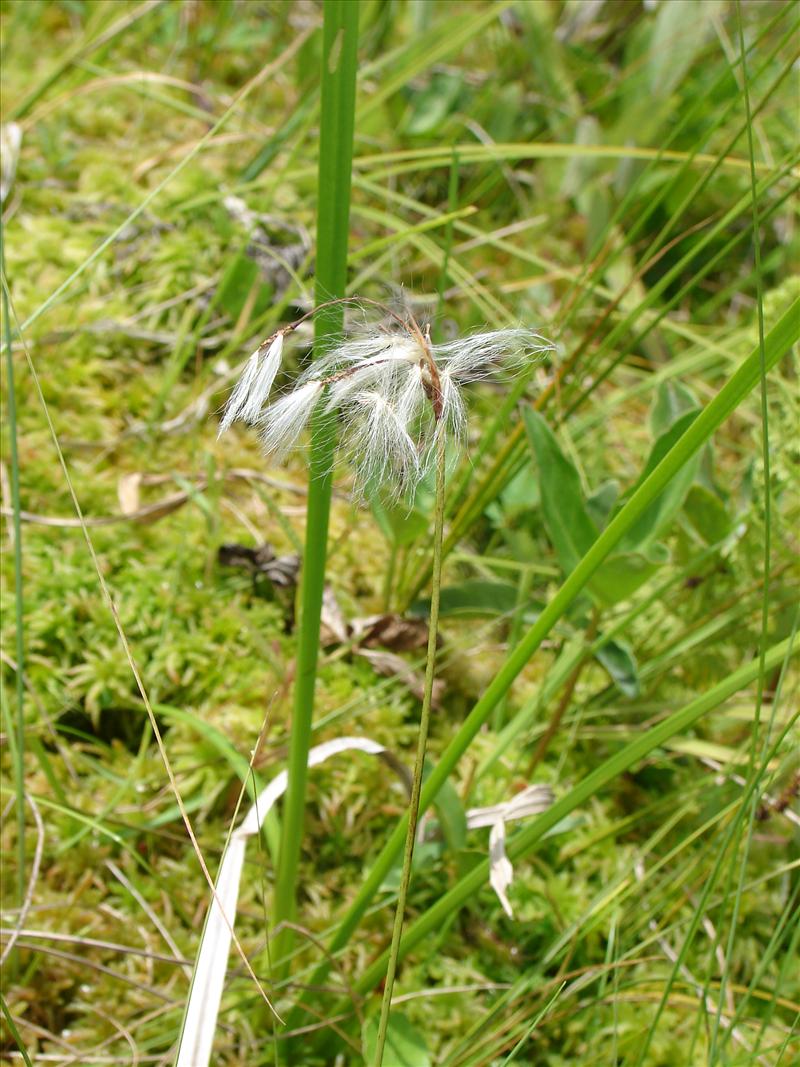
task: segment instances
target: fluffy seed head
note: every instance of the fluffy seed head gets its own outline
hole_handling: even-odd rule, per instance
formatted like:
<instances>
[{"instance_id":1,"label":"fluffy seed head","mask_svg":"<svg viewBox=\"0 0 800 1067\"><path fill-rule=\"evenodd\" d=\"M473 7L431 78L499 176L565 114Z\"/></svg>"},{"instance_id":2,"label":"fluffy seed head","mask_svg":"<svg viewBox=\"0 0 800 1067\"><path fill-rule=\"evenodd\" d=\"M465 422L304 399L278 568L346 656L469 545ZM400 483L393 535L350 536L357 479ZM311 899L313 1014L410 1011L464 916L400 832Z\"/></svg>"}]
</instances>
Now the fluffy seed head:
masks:
<instances>
[{"instance_id":1,"label":"fluffy seed head","mask_svg":"<svg viewBox=\"0 0 800 1067\"><path fill-rule=\"evenodd\" d=\"M458 443L466 436L466 412L462 391L464 384L481 380L505 369L521 369L554 347L538 334L522 328L476 333L447 343L433 345L415 324L391 331L381 330L343 341L313 363L298 378L293 389L265 407L281 362L284 335L294 327L287 327L253 353L226 406L220 428L222 434L236 418L258 425L266 454L281 458L294 446L318 403L339 414L342 446L356 472L357 489L382 483L401 490L412 490L433 463L436 443L442 434Z\"/></svg>"},{"instance_id":2,"label":"fluffy seed head","mask_svg":"<svg viewBox=\"0 0 800 1067\"><path fill-rule=\"evenodd\" d=\"M226 404L219 430L220 435L228 429L234 420L239 419L252 424L258 420L280 366L283 347L283 332L279 332L264 351L266 345L261 345L251 356L240 379Z\"/></svg>"},{"instance_id":3,"label":"fluffy seed head","mask_svg":"<svg viewBox=\"0 0 800 1067\"><path fill-rule=\"evenodd\" d=\"M419 469L419 458L415 444L398 414L389 401L379 392L373 390L356 394L353 398L352 407L354 415L345 440L350 459L357 472L356 484L360 487L387 482L393 485L401 486L413 481Z\"/></svg>"},{"instance_id":4,"label":"fluffy seed head","mask_svg":"<svg viewBox=\"0 0 800 1067\"><path fill-rule=\"evenodd\" d=\"M519 369L553 348L552 344L540 335L523 328L511 328L496 331L476 333L450 342L433 346L433 355L437 364L452 377L453 381L463 384L480 380L504 370Z\"/></svg>"},{"instance_id":5,"label":"fluffy seed head","mask_svg":"<svg viewBox=\"0 0 800 1067\"><path fill-rule=\"evenodd\" d=\"M275 458L281 458L287 454L294 445L307 424L313 410L322 393L324 386L321 380L311 380L281 397L267 408L258 421L261 432L260 436L265 452Z\"/></svg>"}]
</instances>

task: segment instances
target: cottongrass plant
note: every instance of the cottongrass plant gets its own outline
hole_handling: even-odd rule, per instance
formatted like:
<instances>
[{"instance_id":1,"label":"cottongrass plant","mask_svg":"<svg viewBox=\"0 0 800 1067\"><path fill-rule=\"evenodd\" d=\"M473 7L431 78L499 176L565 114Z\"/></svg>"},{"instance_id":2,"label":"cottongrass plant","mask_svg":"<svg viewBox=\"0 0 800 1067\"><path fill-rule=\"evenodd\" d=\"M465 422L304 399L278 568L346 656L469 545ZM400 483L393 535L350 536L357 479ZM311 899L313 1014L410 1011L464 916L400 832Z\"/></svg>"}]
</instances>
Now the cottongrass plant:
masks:
<instances>
[{"instance_id":1,"label":"cottongrass plant","mask_svg":"<svg viewBox=\"0 0 800 1067\"><path fill-rule=\"evenodd\" d=\"M269 403L270 395L282 363L286 339L309 315L277 331L253 352L240 379L225 406L219 432L224 433L237 419L257 427L267 457L280 461L295 447L317 406L340 415L341 446L355 473L356 491L377 487L410 493L434 467L438 440L443 437L457 445L465 439L466 411L461 389L464 385L525 364L552 347L543 337L523 327L483 332L441 344L432 344L429 330L372 301L350 299L330 302L382 307L391 323L349 338L318 359L281 396Z\"/></svg>"},{"instance_id":2,"label":"cottongrass plant","mask_svg":"<svg viewBox=\"0 0 800 1067\"><path fill-rule=\"evenodd\" d=\"M540 335L522 327L475 333L447 343L433 344L429 326L421 327L412 317L406 319L375 301L349 298L320 305L347 304L382 309L389 322L342 341L311 364L282 396L270 403L270 394L281 365L285 340L308 316L280 329L252 354L223 411L220 434L238 419L257 427L266 454L275 460L284 457L295 446L316 408L339 416L341 446L354 472L356 493L379 489L408 497L431 470L436 471L431 603L424 689L403 862L373 1065L381 1067L411 872L433 690L440 596L447 443L462 444L466 437L466 411L462 387L504 370L520 369L553 347Z\"/></svg>"}]
</instances>

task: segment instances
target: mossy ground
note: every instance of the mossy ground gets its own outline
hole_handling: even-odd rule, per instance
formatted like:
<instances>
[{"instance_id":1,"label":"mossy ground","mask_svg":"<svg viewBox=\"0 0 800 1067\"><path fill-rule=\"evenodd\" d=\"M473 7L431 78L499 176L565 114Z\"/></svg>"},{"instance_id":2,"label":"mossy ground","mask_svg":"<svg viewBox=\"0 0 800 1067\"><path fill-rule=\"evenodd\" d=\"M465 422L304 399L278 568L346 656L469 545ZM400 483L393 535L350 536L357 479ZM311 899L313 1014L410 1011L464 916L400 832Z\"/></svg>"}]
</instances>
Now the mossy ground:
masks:
<instances>
[{"instance_id":1,"label":"mossy ground","mask_svg":"<svg viewBox=\"0 0 800 1067\"><path fill-rule=\"evenodd\" d=\"M222 203L230 191L277 222L273 256L295 260L304 288L312 286L311 258L296 250L315 225L315 95L320 13L317 3L11 3L3 6L4 121L18 119L24 135L15 184L4 208L5 263L16 324L34 320L22 331L104 577L163 732L171 763L209 868L216 870L241 783L224 742L247 760L267 720L257 771L264 781L283 765L290 721L294 643L289 596L217 562L221 543L269 541L278 554L294 552L304 536L304 459L269 468L253 434L239 429L217 441L217 412L248 344L305 305L302 291L281 272L261 273L245 233ZM359 290L384 294L403 284L412 300L444 289L443 330L518 320L559 333L559 364L617 291L627 286L608 323L642 302L679 255L671 246L637 278L641 251L676 210L686 237L747 193L746 142L685 210L690 170L631 242L612 216L641 162L581 155L581 144L658 146L673 119L708 94L676 148L720 152L733 122L714 123L739 90L713 79L736 52L736 8L718 3L686 69L664 69L654 34L665 18L636 3L603 5L591 33L583 5L513 3L448 50L447 40L491 4L364 4L351 242ZM194 960L208 897L75 511L19 338L14 353L22 509L41 518L23 523L26 789L41 814L41 862L23 932L7 969L3 992L34 1062L169 1062L189 985L181 960ZM748 750L754 693L726 705L678 748L661 750L578 813L515 871L515 921L507 920L489 887L401 969L402 1009L440 1063L499 1063L540 1010L568 983L516 1062L547 1065L630 1062L672 967L664 946L679 946L739 787L702 762L710 753L730 771ZM581 672L559 731L534 776L559 791L583 777L620 742L726 676L753 655L761 635L764 488L759 400L754 394L716 437L698 482L720 505L682 514L668 534L670 587L633 621L625 637L636 658L638 695L625 696L596 661ZM582 388L592 395L564 424L562 441L587 487L634 483L649 451L653 379L683 359L681 379L704 403L758 336L751 243L725 251L726 230L659 296L656 307L691 283L667 317L603 382L599 363L569 377L561 415ZM763 1023L761 1060L732 1040L719 1063L775 1062L800 1001L799 982L769 945L779 917L797 895L797 826L776 813L754 826L743 892L723 881L671 994L646 1063L706 1064L712 1024L698 988L717 996L720 952L728 952L728 1014L737 1008L766 952L768 961L739 1020L751 1049ZM405 805L402 787L381 763L357 753L334 760L312 773L298 898L299 922L318 938L337 921ZM530 465L480 516L445 569L446 587L477 577L514 583L532 563L534 605L546 601L560 583ZM418 705L406 685L331 647L323 654L316 696L314 741L357 732L412 760ZM773 550L768 619L770 642L791 632L797 589L797 364L790 356L768 382ZM370 510L350 500L345 469L338 471L331 530L330 583L348 616L381 612L390 551ZM508 619L446 617L443 623L445 698L434 716L430 749L434 761L505 658ZM448 207L451 152L437 167L393 173L390 151L461 143L576 145L573 158L462 163L457 207L477 208L455 231L407 232ZM7 930L18 916L13 764L8 734L16 715L12 521L6 516L3 600L3 903ZM465 807L499 802L527 782L526 769L561 689L487 776L475 774L498 740L491 728L480 733L452 784ZM232 956L215 1064L272 1063L271 1026ZM268 987L263 947L275 870L266 846L251 847L236 928ZM785 202L763 227L764 318L786 305L796 217ZM488 844L481 831L456 855L439 838L421 851L410 909L423 911ZM512 687L506 717L537 698L568 642L583 640L589 612L573 611ZM777 169L794 144L791 93L781 86L756 124L759 164ZM347 984L388 941L390 891L339 960L332 981ZM561 334L560 319L598 234L623 249L613 268L592 277L587 307ZM525 971L539 969L532 1009L517 1002L486 1022L487 1050L457 1051L465 1032ZM141 475L140 506L185 491L186 503L151 522L91 523L118 514L132 475ZM276 68L131 223L127 217L171 172L267 62ZM769 75L788 63L777 4L744 5L748 40L777 20L758 57L775 45ZM327 1036L306 1046L303 1063L358 1063L359 1025L343 1024L348 1044ZM696 568L697 553L715 543L692 523L698 514L742 529ZM502 394L477 390L472 417L473 452ZM797 763L789 741L773 763L770 791L789 788ZM123 223L119 237L40 315L43 303ZM631 195L641 206L675 172L666 164ZM784 678L778 721L790 715L798 678ZM407 574L425 564L425 535L408 551ZM695 280L703 258L723 252L713 275ZM130 21L98 46L79 51L123 17ZM31 815L27 823L28 877L38 834ZM737 904L735 947L726 949L733 899ZM275 149L267 167L252 166L266 144ZM9 509L7 449L4 445L3 506ZM269 476L233 479L235 468Z\"/></svg>"}]
</instances>

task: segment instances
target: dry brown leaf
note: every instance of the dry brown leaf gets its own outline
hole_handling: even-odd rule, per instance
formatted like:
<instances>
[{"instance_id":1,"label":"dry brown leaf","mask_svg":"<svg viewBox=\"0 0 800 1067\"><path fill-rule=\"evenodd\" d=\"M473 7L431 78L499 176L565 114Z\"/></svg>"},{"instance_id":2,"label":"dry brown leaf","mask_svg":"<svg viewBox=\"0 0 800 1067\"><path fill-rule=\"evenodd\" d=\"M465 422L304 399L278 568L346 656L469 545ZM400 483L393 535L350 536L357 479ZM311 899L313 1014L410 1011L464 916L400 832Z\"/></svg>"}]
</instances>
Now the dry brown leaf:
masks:
<instances>
[{"instance_id":1,"label":"dry brown leaf","mask_svg":"<svg viewBox=\"0 0 800 1067\"><path fill-rule=\"evenodd\" d=\"M420 701L424 694L424 674L416 670L395 652L417 650L427 645L427 623L421 619L406 619L394 612L358 618L348 622L332 589L326 586L323 598L320 641L323 646L349 645L353 653L369 661L378 674L399 679ZM432 704L439 707L444 693L445 682L436 678L433 683Z\"/></svg>"},{"instance_id":2,"label":"dry brown leaf","mask_svg":"<svg viewBox=\"0 0 800 1067\"><path fill-rule=\"evenodd\" d=\"M394 653L381 650L358 648L354 652L369 661L377 673L386 676L399 678L418 699L422 700L424 693L424 677L423 673L416 671L403 659ZM441 679L435 679L433 683L432 702L433 707L439 707L445 690L445 682Z\"/></svg>"},{"instance_id":3,"label":"dry brown leaf","mask_svg":"<svg viewBox=\"0 0 800 1067\"><path fill-rule=\"evenodd\" d=\"M372 648L379 646L397 652L409 651L425 648L428 640L428 625L426 620L421 618L407 618L395 613L386 613L352 620L351 627L353 637L361 647Z\"/></svg>"},{"instance_id":4,"label":"dry brown leaf","mask_svg":"<svg viewBox=\"0 0 800 1067\"><path fill-rule=\"evenodd\" d=\"M290 588L296 585L301 563L299 555L293 554L277 557L270 544L264 543L254 548L236 543L225 543L218 550L218 562L224 566L240 567L249 571L253 574L264 574L275 586Z\"/></svg>"}]
</instances>

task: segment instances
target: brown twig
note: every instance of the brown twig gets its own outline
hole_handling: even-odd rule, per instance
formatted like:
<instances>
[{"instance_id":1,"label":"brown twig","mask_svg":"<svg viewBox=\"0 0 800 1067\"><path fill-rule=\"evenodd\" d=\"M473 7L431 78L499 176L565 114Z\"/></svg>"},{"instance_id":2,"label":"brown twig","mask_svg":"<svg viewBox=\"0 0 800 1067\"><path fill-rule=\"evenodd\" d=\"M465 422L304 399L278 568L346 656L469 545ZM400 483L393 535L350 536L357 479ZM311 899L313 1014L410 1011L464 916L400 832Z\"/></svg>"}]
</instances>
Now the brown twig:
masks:
<instances>
[{"instance_id":1,"label":"brown twig","mask_svg":"<svg viewBox=\"0 0 800 1067\"><path fill-rule=\"evenodd\" d=\"M569 676L564 691L554 714L544 734L541 738L527 769L527 776L529 780L535 769L542 760L552 740L559 728L564 715L571 702L574 691L584 668L589 659L588 651L582 657ZM599 614L596 608L585 636L587 646L591 645L597 633Z\"/></svg>"}]
</instances>

